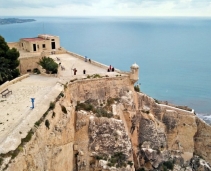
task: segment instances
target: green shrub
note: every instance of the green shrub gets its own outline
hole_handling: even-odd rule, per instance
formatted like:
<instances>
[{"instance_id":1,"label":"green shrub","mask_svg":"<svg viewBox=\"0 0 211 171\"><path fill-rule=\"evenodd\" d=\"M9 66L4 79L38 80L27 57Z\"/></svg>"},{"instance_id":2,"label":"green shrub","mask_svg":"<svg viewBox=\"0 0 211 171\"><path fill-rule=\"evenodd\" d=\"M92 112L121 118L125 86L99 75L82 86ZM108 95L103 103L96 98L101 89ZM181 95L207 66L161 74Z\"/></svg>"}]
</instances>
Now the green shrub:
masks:
<instances>
[{"instance_id":1,"label":"green shrub","mask_svg":"<svg viewBox=\"0 0 211 171\"><path fill-rule=\"evenodd\" d=\"M171 161L166 161L163 163L164 167L165 165L167 169L173 170L174 165L173 161L169 160Z\"/></svg>"},{"instance_id":2,"label":"green shrub","mask_svg":"<svg viewBox=\"0 0 211 171\"><path fill-rule=\"evenodd\" d=\"M31 130L30 130L25 138L22 139L22 142L29 142L31 139L33 135L33 131Z\"/></svg>"},{"instance_id":3,"label":"green shrub","mask_svg":"<svg viewBox=\"0 0 211 171\"><path fill-rule=\"evenodd\" d=\"M89 103L86 102L84 103L77 102L76 111L82 110L89 111L93 111L94 107Z\"/></svg>"},{"instance_id":4,"label":"green shrub","mask_svg":"<svg viewBox=\"0 0 211 171\"><path fill-rule=\"evenodd\" d=\"M42 57L38 63L37 64L41 65L46 71L46 73L53 73L51 74L57 73L58 69L58 64L55 62L54 61L52 58L48 57Z\"/></svg>"},{"instance_id":5,"label":"green shrub","mask_svg":"<svg viewBox=\"0 0 211 171\"><path fill-rule=\"evenodd\" d=\"M40 74L41 73L39 69L38 68L34 68L33 70L33 74L34 73Z\"/></svg>"},{"instance_id":6,"label":"green shrub","mask_svg":"<svg viewBox=\"0 0 211 171\"><path fill-rule=\"evenodd\" d=\"M55 108L55 103L51 102L50 103L49 109L52 110Z\"/></svg>"},{"instance_id":7,"label":"green shrub","mask_svg":"<svg viewBox=\"0 0 211 171\"><path fill-rule=\"evenodd\" d=\"M131 166L133 166L133 162L132 161L128 161L127 164Z\"/></svg>"},{"instance_id":8,"label":"green shrub","mask_svg":"<svg viewBox=\"0 0 211 171\"><path fill-rule=\"evenodd\" d=\"M160 104L159 100L155 99L154 99L156 103Z\"/></svg>"},{"instance_id":9,"label":"green shrub","mask_svg":"<svg viewBox=\"0 0 211 171\"><path fill-rule=\"evenodd\" d=\"M59 95L60 97L64 97L64 93L62 91Z\"/></svg>"},{"instance_id":10,"label":"green shrub","mask_svg":"<svg viewBox=\"0 0 211 171\"><path fill-rule=\"evenodd\" d=\"M65 106L61 105L61 109L63 113L67 114L67 111Z\"/></svg>"},{"instance_id":11,"label":"green shrub","mask_svg":"<svg viewBox=\"0 0 211 171\"><path fill-rule=\"evenodd\" d=\"M94 74L93 77L94 78L100 78L102 77L98 74Z\"/></svg>"},{"instance_id":12,"label":"green shrub","mask_svg":"<svg viewBox=\"0 0 211 171\"><path fill-rule=\"evenodd\" d=\"M136 171L145 171L145 169L144 168L140 168Z\"/></svg>"},{"instance_id":13,"label":"green shrub","mask_svg":"<svg viewBox=\"0 0 211 171\"><path fill-rule=\"evenodd\" d=\"M139 85L134 85L134 89L136 92L140 92L140 88Z\"/></svg>"},{"instance_id":14,"label":"green shrub","mask_svg":"<svg viewBox=\"0 0 211 171\"><path fill-rule=\"evenodd\" d=\"M100 160L104 158L101 156L95 156L95 159L98 160Z\"/></svg>"}]
</instances>

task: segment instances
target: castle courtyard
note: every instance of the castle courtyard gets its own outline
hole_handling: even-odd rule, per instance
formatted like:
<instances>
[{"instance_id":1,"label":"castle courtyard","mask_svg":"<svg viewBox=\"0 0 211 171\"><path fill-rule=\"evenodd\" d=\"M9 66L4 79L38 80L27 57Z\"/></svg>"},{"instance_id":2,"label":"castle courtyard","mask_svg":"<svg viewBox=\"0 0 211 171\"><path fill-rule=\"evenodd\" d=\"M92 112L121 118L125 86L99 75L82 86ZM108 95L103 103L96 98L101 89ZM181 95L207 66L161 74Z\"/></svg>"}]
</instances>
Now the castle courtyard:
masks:
<instances>
[{"instance_id":1,"label":"castle courtyard","mask_svg":"<svg viewBox=\"0 0 211 171\"><path fill-rule=\"evenodd\" d=\"M18 144L17 140L23 138L30 129L33 124L41 117L48 108L50 103L50 99L54 96L54 98L61 92L63 88L62 84L64 84L72 79L79 78L85 78L89 75L98 74L103 75L114 76L119 73L113 72L109 72L104 68L94 65L88 61L86 62L69 54L56 54L54 55L50 55L57 63L61 63L58 70L58 74L50 76L31 74L26 78L14 84L9 85L7 88L12 91L12 94L8 94L6 98L1 96L0 97L0 136L0 152L5 152L12 149ZM32 105L31 98L35 98L34 104L36 108L31 109ZM75 76L73 70L76 67L77 71ZM86 70L86 74L83 73L84 68ZM57 94L53 93L57 91Z\"/></svg>"}]
</instances>

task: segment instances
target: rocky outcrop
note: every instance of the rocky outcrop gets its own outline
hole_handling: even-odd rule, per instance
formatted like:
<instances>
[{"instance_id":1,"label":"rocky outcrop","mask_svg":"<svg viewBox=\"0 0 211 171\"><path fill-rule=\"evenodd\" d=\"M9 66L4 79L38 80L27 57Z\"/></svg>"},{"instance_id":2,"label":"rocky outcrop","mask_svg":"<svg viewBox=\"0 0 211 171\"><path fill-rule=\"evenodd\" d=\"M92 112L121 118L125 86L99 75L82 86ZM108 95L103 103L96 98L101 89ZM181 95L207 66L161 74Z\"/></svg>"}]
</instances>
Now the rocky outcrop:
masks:
<instances>
[{"instance_id":1,"label":"rocky outcrop","mask_svg":"<svg viewBox=\"0 0 211 171\"><path fill-rule=\"evenodd\" d=\"M92 151L97 155L102 156L104 155L111 156L116 153L119 152L123 153L126 157L128 159L131 155L132 148L131 143L128 136L125 131L125 129L122 121L120 120L115 119L111 118L111 119L103 117L99 118L93 117L90 118L89 131L89 147L90 151Z\"/></svg>"},{"instance_id":2,"label":"rocky outcrop","mask_svg":"<svg viewBox=\"0 0 211 171\"><path fill-rule=\"evenodd\" d=\"M153 99L142 93L134 92L133 86L127 76L115 78L102 78L90 80L80 80L69 84L65 91L65 97L57 102L55 109L51 110L42 124L34 130L35 133L30 142L25 145L22 152L9 165L7 170L11 171L15 169L18 171L31 169L36 170L47 170L96 171L105 171L112 170L118 171L151 170L200 170L205 171L210 170L211 154L211 127L197 117L194 113L165 105L157 104Z\"/></svg>"}]
</instances>

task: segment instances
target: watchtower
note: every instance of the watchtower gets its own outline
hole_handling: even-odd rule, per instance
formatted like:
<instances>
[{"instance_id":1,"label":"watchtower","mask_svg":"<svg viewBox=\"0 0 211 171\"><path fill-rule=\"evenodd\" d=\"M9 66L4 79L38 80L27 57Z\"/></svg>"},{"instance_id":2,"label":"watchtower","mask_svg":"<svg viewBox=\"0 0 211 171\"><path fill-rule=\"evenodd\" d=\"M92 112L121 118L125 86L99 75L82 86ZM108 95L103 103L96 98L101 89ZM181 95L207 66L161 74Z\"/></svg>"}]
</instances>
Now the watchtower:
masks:
<instances>
[{"instance_id":1,"label":"watchtower","mask_svg":"<svg viewBox=\"0 0 211 171\"><path fill-rule=\"evenodd\" d=\"M135 63L130 67L131 69L130 76L130 80L131 80L133 84L138 81L139 77L138 78L139 74L139 66Z\"/></svg>"}]
</instances>

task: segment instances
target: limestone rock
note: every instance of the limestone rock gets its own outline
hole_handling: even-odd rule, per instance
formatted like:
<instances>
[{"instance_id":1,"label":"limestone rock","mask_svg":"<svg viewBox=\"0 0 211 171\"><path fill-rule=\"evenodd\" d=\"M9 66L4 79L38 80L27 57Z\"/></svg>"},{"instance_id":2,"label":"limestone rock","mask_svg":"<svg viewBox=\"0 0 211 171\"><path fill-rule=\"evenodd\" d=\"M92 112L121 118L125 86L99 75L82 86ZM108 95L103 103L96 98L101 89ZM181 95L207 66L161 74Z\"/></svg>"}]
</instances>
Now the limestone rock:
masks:
<instances>
[{"instance_id":1,"label":"limestone rock","mask_svg":"<svg viewBox=\"0 0 211 171\"><path fill-rule=\"evenodd\" d=\"M115 119L111 118L111 119L103 117L99 118L95 117L90 119L89 130L89 147L90 151L94 151L99 154L104 154L111 155L115 153L116 152L121 152L125 154L128 158L131 154L131 152L132 146L131 148L131 143L127 134L126 134L124 126L122 121Z\"/></svg>"}]
</instances>

